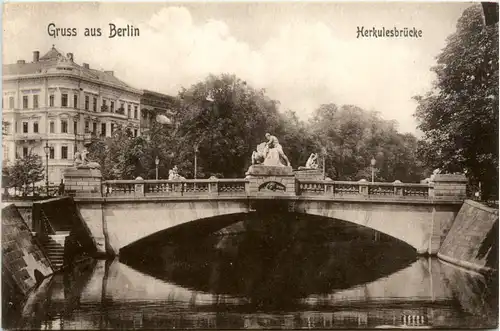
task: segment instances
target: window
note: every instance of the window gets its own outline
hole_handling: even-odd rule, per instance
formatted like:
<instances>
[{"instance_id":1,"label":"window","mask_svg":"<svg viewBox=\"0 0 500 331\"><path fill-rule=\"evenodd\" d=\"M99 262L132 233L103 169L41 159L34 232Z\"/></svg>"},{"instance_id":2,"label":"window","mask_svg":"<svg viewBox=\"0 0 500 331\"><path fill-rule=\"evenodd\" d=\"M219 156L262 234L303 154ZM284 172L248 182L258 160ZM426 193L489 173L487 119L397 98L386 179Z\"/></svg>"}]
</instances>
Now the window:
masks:
<instances>
[{"instance_id":1,"label":"window","mask_svg":"<svg viewBox=\"0 0 500 331\"><path fill-rule=\"evenodd\" d=\"M61 120L61 133L68 133L68 124L67 120Z\"/></svg>"},{"instance_id":2,"label":"window","mask_svg":"<svg viewBox=\"0 0 500 331\"><path fill-rule=\"evenodd\" d=\"M34 122L33 125L33 131L34 133L38 133L39 129L38 122Z\"/></svg>"},{"instance_id":3,"label":"window","mask_svg":"<svg viewBox=\"0 0 500 331\"><path fill-rule=\"evenodd\" d=\"M23 97L23 109L27 109L28 107L28 96L26 95L24 96Z\"/></svg>"},{"instance_id":4,"label":"window","mask_svg":"<svg viewBox=\"0 0 500 331\"><path fill-rule=\"evenodd\" d=\"M92 125L92 129L93 127L92 131L95 135L96 134L97 128L97 123L94 122Z\"/></svg>"},{"instance_id":5,"label":"window","mask_svg":"<svg viewBox=\"0 0 500 331\"><path fill-rule=\"evenodd\" d=\"M78 106L78 97L75 93L73 103L75 109L76 109L80 108Z\"/></svg>"},{"instance_id":6,"label":"window","mask_svg":"<svg viewBox=\"0 0 500 331\"><path fill-rule=\"evenodd\" d=\"M33 108L38 108L39 106L39 102L38 102L39 100L38 95L33 95Z\"/></svg>"},{"instance_id":7,"label":"window","mask_svg":"<svg viewBox=\"0 0 500 331\"><path fill-rule=\"evenodd\" d=\"M89 121L85 121L85 133L88 133L89 131Z\"/></svg>"},{"instance_id":8,"label":"window","mask_svg":"<svg viewBox=\"0 0 500 331\"><path fill-rule=\"evenodd\" d=\"M55 124L52 120L49 124L49 127L50 133L54 133L55 131Z\"/></svg>"},{"instance_id":9,"label":"window","mask_svg":"<svg viewBox=\"0 0 500 331\"><path fill-rule=\"evenodd\" d=\"M86 95L85 98L85 110L89 110L89 98L90 100L89 96Z\"/></svg>"},{"instance_id":10,"label":"window","mask_svg":"<svg viewBox=\"0 0 500 331\"><path fill-rule=\"evenodd\" d=\"M27 147L23 147L23 157L27 157L28 155L28 148Z\"/></svg>"},{"instance_id":11,"label":"window","mask_svg":"<svg viewBox=\"0 0 500 331\"><path fill-rule=\"evenodd\" d=\"M11 96L9 98L9 109L13 109L14 107L14 98L15 97Z\"/></svg>"},{"instance_id":12,"label":"window","mask_svg":"<svg viewBox=\"0 0 500 331\"><path fill-rule=\"evenodd\" d=\"M68 157L68 147L66 146L62 146L61 149L61 159L67 159Z\"/></svg>"},{"instance_id":13,"label":"window","mask_svg":"<svg viewBox=\"0 0 500 331\"><path fill-rule=\"evenodd\" d=\"M23 127L23 133L28 133L28 122L24 122L22 123Z\"/></svg>"},{"instance_id":14,"label":"window","mask_svg":"<svg viewBox=\"0 0 500 331\"><path fill-rule=\"evenodd\" d=\"M97 98L95 97L93 97L93 111L96 112L97 110Z\"/></svg>"},{"instance_id":15,"label":"window","mask_svg":"<svg viewBox=\"0 0 500 331\"><path fill-rule=\"evenodd\" d=\"M75 134L79 133L78 132L78 125L77 121L74 121L73 132Z\"/></svg>"},{"instance_id":16,"label":"window","mask_svg":"<svg viewBox=\"0 0 500 331\"><path fill-rule=\"evenodd\" d=\"M49 157L50 159L54 159L55 157L55 150L53 146L50 146L49 151Z\"/></svg>"},{"instance_id":17,"label":"window","mask_svg":"<svg viewBox=\"0 0 500 331\"><path fill-rule=\"evenodd\" d=\"M114 101L111 101L110 104L110 111L113 112L114 112Z\"/></svg>"},{"instance_id":18,"label":"window","mask_svg":"<svg viewBox=\"0 0 500 331\"><path fill-rule=\"evenodd\" d=\"M55 97L54 95L50 95L49 98L49 105L50 107L54 107L54 103Z\"/></svg>"},{"instance_id":19,"label":"window","mask_svg":"<svg viewBox=\"0 0 500 331\"><path fill-rule=\"evenodd\" d=\"M114 131L114 123L111 123L110 131L111 135Z\"/></svg>"},{"instance_id":20,"label":"window","mask_svg":"<svg viewBox=\"0 0 500 331\"><path fill-rule=\"evenodd\" d=\"M68 107L68 94L64 93L61 96L61 106L64 107Z\"/></svg>"},{"instance_id":21,"label":"window","mask_svg":"<svg viewBox=\"0 0 500 331\"><path fill-rule=\"evenodd\" d=\"M101 126L101 134L102 136L106 136L106 123L102 123Z\"/></svg>"},{"instance_id":22,"label":"window","mask_svg":"<svg viewBox=\"0 0 500 331\"><path fill-rule=\"evenodd\" d=\"M129 119L131 116L131 105L128 105L127 108L128 115L127 115Z\"/></svg>"},{"instance_id":23,"label":"window","mask_svg":"<svg viewBox=\"0 0 500 331\"><path fill-rule=\"evenodd\" d=\"M137 119L138 117L138 107L136 106L134 106L134 118Z\"/></svg>"},{"instance_id":24,"label":"window","mask_svg":"<svg viewBox=\"0 0 500 331\"><path fill-rule=\"evenodd\" d=\"M138 135L138 130L136 129L134 129L134 137L137 137Z\"/></svg>"}]
</instances>

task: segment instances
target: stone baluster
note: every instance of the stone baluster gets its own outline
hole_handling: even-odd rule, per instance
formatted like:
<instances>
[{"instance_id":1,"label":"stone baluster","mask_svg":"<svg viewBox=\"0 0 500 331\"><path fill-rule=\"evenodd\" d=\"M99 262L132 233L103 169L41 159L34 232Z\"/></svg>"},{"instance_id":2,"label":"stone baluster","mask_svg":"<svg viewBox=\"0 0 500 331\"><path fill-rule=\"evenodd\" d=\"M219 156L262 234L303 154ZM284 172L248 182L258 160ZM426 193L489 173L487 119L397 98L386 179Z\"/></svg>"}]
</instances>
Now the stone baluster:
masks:
<instances>
[{"instance_id":1,"label":"stone baluster","mask_svg":"<svg viewBox=\"0 0 500 331\"><path fill-rule=\"evenodd\" d=\"M368 187L368 183L366 179L362 179L358 181L359 185L359 194L364 195L368 195L369 193Z\"/></svg>"},{"instance_id":2,"label":"stone baluster","mask_svg":"<svg viewBox=\"0 0 500 331\"><path fill-rule=\"evenodd\" d=\"M403 196L404 194L404 190L402 181L396 180L393 182L394 186L394 195L399 196Z\"/></svg>"}]
</instances>

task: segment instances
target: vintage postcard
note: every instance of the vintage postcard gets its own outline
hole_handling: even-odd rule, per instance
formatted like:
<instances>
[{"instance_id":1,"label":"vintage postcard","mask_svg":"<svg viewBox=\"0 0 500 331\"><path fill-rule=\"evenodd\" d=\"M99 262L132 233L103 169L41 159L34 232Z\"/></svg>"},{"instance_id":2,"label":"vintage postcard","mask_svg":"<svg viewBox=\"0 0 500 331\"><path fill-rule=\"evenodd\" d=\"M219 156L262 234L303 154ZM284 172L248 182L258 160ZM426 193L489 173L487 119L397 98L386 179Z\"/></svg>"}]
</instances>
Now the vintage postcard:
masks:
<instances>
[{"instance_id":1,"label":"vintage postcard","mask_svg":"<svg viewBox=\"0 0 500 331\"><path fill-rule=\"evenodd\" d=\"M498 327L498 224L499 48L498 3L492 2L244 2L10 2L3 5L2 74L2 328L23 330L184 329L489 329Z\"/></svg>"}]
</instances>

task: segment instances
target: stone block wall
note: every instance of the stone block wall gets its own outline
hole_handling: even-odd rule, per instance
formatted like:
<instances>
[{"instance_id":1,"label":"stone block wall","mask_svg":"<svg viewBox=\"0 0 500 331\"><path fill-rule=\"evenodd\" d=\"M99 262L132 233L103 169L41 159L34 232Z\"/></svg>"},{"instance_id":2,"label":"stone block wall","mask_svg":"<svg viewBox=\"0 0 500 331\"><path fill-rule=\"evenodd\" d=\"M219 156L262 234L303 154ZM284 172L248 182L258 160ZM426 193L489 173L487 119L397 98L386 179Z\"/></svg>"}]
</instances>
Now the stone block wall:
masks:
<instances>
[{"instance_id":1,"label":"stone block wall","mask_svg":"<svg viewBox=\"0 0 500 331\"><path fill-rule=\"evenodd\" d=\"M16 289L21 293L25 295L43 278L53 273L52 267L48 259L40 247L38 242L32 234L28 226L22 218L15 205L11 204L2 209L2 268L4 273L8 274Z\"/></svg>"},{"instance_id":2,"label":"stone block wall","mask_svg":"<svg viewBox=\"0 0 500 331\"><path fill-rule=\"evenodd\" d=\"M436 174L433 180L434 185L433 192L434 197L439 198L444 198L465 199L466 195L466 186L467 180L465 176L461 174Z\"/></svg>"},{"instance_id":3,"label":"stone block wall","mask_svg":"<svg viewBox=\"0 0 500 331\"><path fill-rule=\"evenodd\" d=\"M102 177L99 169L83 168L67 168L64 172L64 176L65 188L66 192L73 196L101 196L101 181Z\"/></svg>"},{"instance_id":4,"label":"stone block wall","mask_svg":"<svg viewBox=\"0 0 500 331\"><path fill-rule=\"evenodd\" d=\"M438 257L449 262L480 271L487 271L493 269L498 269L498 210L492 209L471 200L466 200L459 212L452 226L438 252Z\"/></svg>"},{"instance_id":5,"label":"stone block wall","mask_svg":"<svg viewBox=\"0 0 500 331\"><path fill-rule=\"evenodd\" d=\"M292 196L296 194L296 179L291 167L285 167L257 165L252 165L247 172L247 178L249 181L247 188L247 193L251 195L256 194L265 196L267 194L275 196L279 195Z\"/></svg>"}]
</instances>

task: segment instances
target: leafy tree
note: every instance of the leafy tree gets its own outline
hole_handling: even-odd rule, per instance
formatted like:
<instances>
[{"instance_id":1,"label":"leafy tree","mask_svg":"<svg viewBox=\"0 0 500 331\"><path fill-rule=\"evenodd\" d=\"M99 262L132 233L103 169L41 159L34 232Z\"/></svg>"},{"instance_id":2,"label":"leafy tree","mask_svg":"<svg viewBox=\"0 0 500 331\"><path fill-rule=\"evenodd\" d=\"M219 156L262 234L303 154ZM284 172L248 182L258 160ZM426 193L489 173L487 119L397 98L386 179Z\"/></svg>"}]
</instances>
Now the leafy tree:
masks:
<instances>
[{"instance_id":1,"label":"leafy tree","mask_svg":"<svg viewBox=\"0 0 500 331\"><path fill-rule=\"evenodd\" d=\"M40 156L30 153L28 155L20 159L16 159L14 163L10 166L5 168L5 175L8 179L7 184L10 187L23 188L23 194L27 195L30 189L30 185L32 185L44 179L45 167Z\"/></svg>"},{"instance_id":2,"label":"leafy tree","mask_svg":"<svg viewBox=\"0 0 500 331\"><path fill-rule=\"evenodd\" d=\"M397 179L406 182L415 182L422 178L421 170L416 159L417 139L411 134L403 135L397 132L395 121L384 121L377 112L368 112L356 106L348 105L340 107L334 104L325 104L318 108L308 126L314 137L318 150L326 150L326 168L328 177L339 180L358 180L362 178L367 179L371 177L371 159L376 158L376 181L393 181Z\"/></svg>"},{"instance_id":3,"label":"leafy tree","mask_svg":"<svg viewBox=\"0 0 500 331\"><path fill-rule=\"evenodd\" d=\"M498 23L491 26L484 26L481 5L475 5L465 10L458 22L456 32L448 37L446 46L437 58L437 65L431 69L437 76L434 86L426 95L414 97L418 103L416 116L420 123L419 128L424 132L425 150L421 149L423 158L429 166L443 169L449 172L461 172L465 170L472 180L482 182L487 196L498 193L498 87L498 62Z\"/></svg>"},{"instance_id":4,"label":"leafy tree","mask_svg":"<svg viewBox=\"0 0 500 331\"><path fill-rule=\"evenodd\" d=\"M178 124L175 136L176 156L181 171L191 177L193 173L194 148L198 147L198 171L199 177L206 177L216 173L225 177L241 177L250 164L250 157L257 144L263 141L266 131L274 132L278 125L280 117L277 108L277 102L268 98L263 90L255 90L233 75L223 75L219 76L210 76L204 81L194 85L180 93L182 103L175 119Z\"/></svg>"}]
</instances>

